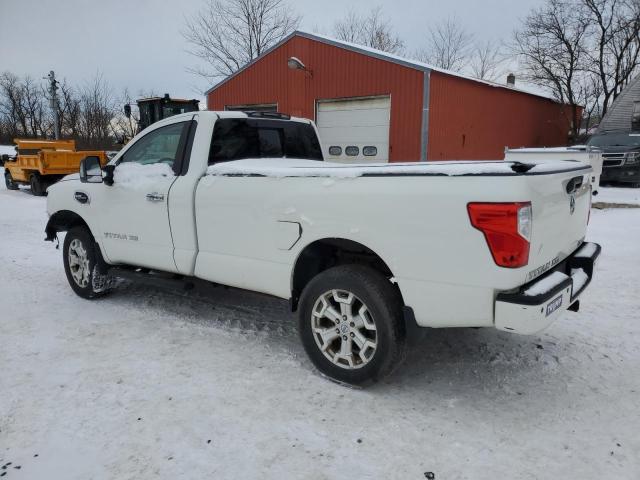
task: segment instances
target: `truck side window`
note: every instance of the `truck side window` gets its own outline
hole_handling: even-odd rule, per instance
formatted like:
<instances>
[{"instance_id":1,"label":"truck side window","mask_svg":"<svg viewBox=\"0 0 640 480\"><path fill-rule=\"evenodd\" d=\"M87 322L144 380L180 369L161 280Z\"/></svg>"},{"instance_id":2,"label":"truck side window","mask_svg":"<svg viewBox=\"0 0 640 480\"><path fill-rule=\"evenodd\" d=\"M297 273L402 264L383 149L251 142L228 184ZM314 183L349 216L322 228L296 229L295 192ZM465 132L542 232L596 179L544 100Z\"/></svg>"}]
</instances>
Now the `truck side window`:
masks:
<instances>
[{"instance_id":1,"label":"truck side window","mask_svg":"<svg viewBox=\"0 0 640 480\"><path fill-rule=\"evenodd\" d=\"M277 120L234 118L224 118L216 121L213 133L209 155L209 165L221 162L252 158L291 158L315 160L323 160L322 153L316 133L312 126L306 123Z\"/></svg>"},{"instance_id":2,"label":"truck side window","mask_svg":"<svg viewBox=\"0 0 640 480\"><path fill-rule=\"evenodd\" d=\"M125 153L120 162L133 162L143 164L165 163L173 167L176 160L181 153L179 149L182 136L186 134L188 122L180 122L156 129L135 142Z\"/></svg>"}]
</instances>

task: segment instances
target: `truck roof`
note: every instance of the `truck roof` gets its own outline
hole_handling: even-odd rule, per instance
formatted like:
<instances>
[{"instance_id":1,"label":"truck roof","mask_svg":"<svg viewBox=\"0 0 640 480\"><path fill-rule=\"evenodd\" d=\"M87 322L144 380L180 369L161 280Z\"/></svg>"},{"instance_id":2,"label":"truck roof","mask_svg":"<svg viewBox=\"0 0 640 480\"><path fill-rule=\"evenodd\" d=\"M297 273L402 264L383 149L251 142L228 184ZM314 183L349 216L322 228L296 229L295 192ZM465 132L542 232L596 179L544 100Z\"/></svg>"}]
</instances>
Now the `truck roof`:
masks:
<instances>
[{"instance_id":1,"label":"truck roof","mask_svg":"<svg viewBox=\"0 0 640 480\"><path fill-rule=\"evenodd\" d=\"M178 118L190 118L195 114L207 117L226 118L253 118L275 120L291 121L310 124L311 120L299 117L291 117L285 114L266 112L253 112L231 111L219 111L203 110L198 112L189 112L169 117L172 121Z\"/></svg>"}]
</instances>

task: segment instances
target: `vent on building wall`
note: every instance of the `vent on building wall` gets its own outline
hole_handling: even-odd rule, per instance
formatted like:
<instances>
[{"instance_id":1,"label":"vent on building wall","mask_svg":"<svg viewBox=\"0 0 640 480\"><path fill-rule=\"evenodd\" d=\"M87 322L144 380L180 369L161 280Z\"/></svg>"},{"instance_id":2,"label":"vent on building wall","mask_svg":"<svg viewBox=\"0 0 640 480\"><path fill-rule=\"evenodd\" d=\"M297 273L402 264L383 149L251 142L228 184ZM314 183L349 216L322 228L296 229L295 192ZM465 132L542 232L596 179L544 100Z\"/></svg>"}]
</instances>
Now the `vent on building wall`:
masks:
<instances>
[{"instance_id":1,"label":"vent on building wall","mask_svg":"<svg viewBox=\"0 0 640 480\"><path fill-rule=\"evenodd\" d=\"M516 78L514 74L513 73L509 73L507 77L507 86L511 87L515 87Z\"/></svg>"}]
</instances>

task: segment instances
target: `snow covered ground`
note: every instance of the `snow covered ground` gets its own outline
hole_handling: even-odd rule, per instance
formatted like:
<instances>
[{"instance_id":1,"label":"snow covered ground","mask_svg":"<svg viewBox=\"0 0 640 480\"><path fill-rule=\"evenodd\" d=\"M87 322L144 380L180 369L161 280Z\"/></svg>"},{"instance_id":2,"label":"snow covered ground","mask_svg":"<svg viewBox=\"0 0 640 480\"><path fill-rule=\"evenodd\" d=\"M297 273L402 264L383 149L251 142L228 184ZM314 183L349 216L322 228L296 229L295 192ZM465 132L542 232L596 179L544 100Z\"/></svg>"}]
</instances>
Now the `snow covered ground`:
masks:
<instances>
[{"instance_id":1,"label":"snow covered ground","mask_svg":"<svg viewBox=\"0 0 640 480\"><path fill-rule=\"evenodd\" d=\"M593 211L588 239L602 243L604 250L595 278L578 313L567 313L543 334L525 338L489 329L430 330L411 347L407 360L392 379L366 390L353 390L331 383L314 372L298 342L294 322L284 302L249 293L213 288L188 295L125 283L109 297L91 303L75 296L66 283L60 251L44 241L45 199L31 196L27 190L9 191L0 186L0 463L6 479L289 479L419 479L434 471L436 479L640 479L640 209L610 209Z\"/></svg>"},{"instance_id":2,"label":"snow covered ground","mask_svg":"<svg viewBox=\"0 0 640 480\"><path fill-rule=\"evenodd\" d=\"M594 203L612 203L634 205L640 205L640 188L622 187L611 187L600 187L598 195L594 199Z\"/></svg>"}]
</instances>

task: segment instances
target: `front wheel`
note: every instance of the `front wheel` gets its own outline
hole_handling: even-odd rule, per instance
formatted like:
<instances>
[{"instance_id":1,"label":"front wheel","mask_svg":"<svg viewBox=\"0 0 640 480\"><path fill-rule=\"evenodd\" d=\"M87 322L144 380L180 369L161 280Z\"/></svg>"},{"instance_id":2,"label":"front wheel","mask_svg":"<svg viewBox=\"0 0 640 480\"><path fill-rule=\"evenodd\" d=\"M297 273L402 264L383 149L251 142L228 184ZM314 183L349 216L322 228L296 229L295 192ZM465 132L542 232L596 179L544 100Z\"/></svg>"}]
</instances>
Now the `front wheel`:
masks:
<instances>
[{"instance_id":1,"label":"front wheel","mask_svg":"<svg viewBox=\"0 0 640 480\"><path fill-rule=\"evenodd\" d=\"M85 299L93 299L108 292L111 287L111 279L106 273L99 257L98 248L92 235L86 227L75 227L66 234L63 247L63 256L65 271L69 284L76 294Z\"/></svg>"},{"instance_id":2,"label":"front wheel","mask_svg":"<svg viewBox=\"0 0 640 480\"><path fill-rule=\"evenodd\" d=\"M18 190L19 188L18 184L14 181L12 177L10 172L7 170L5 170L5 184L7 189L10 190Z\"/></svg>"},{"instance_id":3,"label":"front wheel","mask_svg":"<svg viewBox=\"0 0 640 480\"><path fill-rule=\"evenodd\" d=\"M404 354L406 332L403 319L401 298L395 286L380 273L366 266L354 265L344 265L328 269L311 280L302 293L298 313L299 331L303 345L312 362L320 372L340 382L359 386L385 378L400 364Z\"/></svg>"}]
</instances>

